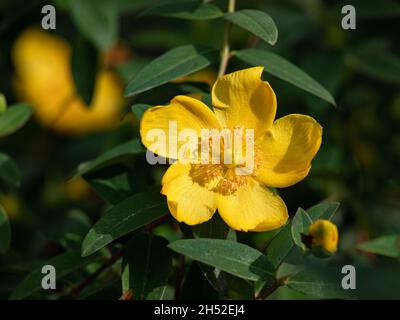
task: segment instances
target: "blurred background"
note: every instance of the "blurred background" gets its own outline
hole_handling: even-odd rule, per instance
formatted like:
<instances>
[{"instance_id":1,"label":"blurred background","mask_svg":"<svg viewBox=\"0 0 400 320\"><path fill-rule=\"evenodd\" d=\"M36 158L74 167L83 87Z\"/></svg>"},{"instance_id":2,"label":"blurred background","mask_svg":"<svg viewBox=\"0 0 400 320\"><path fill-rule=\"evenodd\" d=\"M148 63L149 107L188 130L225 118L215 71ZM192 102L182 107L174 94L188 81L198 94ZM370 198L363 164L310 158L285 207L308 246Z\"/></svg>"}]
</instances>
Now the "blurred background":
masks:
<instances>
[{"instance_id":1,"label":"blurred background","mask_svg":"<svg viewBox=\"0 0 400 320\"><path fill-rule=\"evenodd\" d=\"M0 179L0 202L8 214L12 229L12 247L6 255L0 255L0 298L7 298L14 287L36 264L78 243L67 234L84 235L88 229L109 206L133 193L145 190L159 180L166 168L149 166L143 157L133 158L87 176L72 178L80 163L96 157L113 147L138 136L138 120L129 107L134 103L165 104L178 92L188 93L192 88L167 84L130 99L123 98L124 85L147 62L174 47L192 43L219 48L222 40L223 21L219 19L197 20L176 19L142 14L155 2L140 0L97 1L99 5L109 6L110 14L93 26L98 33L85 29L85 1L52 1L57 10L55 30L41 30L43 1L2 0L0 4L0 90L9 105L25 101L34 107L34 115L22 129L8 138L0 138L0 152L8 154L16 163L18 182L13 185L4 185ZM292 216L299 207L307 208L325 199L338 200L341 204L335 219L340 231L340 248L336 259L357 262L375 275L370 280L370 290L380 297L400 297L398 279L399 262L393 259L362 253L355 248L357 243L388 234L400 234L400 134L400 59L399 55L400 5L398 1L390 1L258 0L237 1L237 7L265 10L274 19L279 31L278 43L272 47L236 27L232 29L232 50L250 47L264 48L279 54L303 69L331 92L337 103L337 108L272 76L263 76L272 84L278 99L278 116L294 113L311 114L324 128L323 142L309 176L299 184L279 191ZM211 67L186 80L200 83L195 87L207 91L215 79L218 66L217 61ZM356 6L356 30L342 30L341 25L341 7L347 3ZM262 250L271 233L238 235L244 241ZM170 238L180 238L179 229L171 219L154 231ZM231 59L228 72L247 67L242 61ZM300 296L288 290L276 292L275 298L295 298ZM110 293L101 297L119 297L111 285ZM225 11L226 1L212 1ZM104 190L113 192L111 198L103 199ZM111 274L110 279L119 280Z\"/></svg>"}]
</instances>

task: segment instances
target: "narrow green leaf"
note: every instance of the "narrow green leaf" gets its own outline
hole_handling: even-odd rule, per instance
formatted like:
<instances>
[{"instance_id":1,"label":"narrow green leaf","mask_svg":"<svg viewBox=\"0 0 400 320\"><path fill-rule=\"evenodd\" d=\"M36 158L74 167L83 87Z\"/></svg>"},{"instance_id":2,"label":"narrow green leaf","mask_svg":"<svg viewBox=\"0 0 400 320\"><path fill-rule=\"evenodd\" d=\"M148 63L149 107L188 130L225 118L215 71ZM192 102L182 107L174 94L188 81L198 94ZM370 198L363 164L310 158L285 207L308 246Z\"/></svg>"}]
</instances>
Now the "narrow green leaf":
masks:
<instances>
[{"instance_id":1,"label":"narrow green leaf","mask_svg":"<svg viewBox=\"0 0 400 320\"><path fill-rule=\"evenodd\" d=\"M231 13L225 15L224 18L234 24L239 26L255 35L271 45L275 44L278 38L278 30L272 18L266 13L258 10L246 9L247 10L242 10Z\"/></svg>"},{"instance_id":2,"label":"narrow green leaf","mask_svg":"<svg viewBox=\"0 0 400 320\"><path fill-rule=\"evenodd\" d=\"M70 0L68 5L74 21L82 34L86 36L98 49L105 50L111 48L118 36L119 23L118 18L118 8L115 6L113 1L103 0L90 0L80 1Z\"/></svg>"},{"instance_id":3,"label":"narrow green leaf","mask_svg":"<svg viewBox=\"0 0 400 320\"><path fill-rule=\"evenodd\" d=\"M22 127L28 121L32 114L32 109L29 105L23 104L18 104L8 107L4 112L0 114L0 138L9 135L13 133Z\"/></svg>"},{"instance_id":4,"label":"narrow green leaf","mask_svg":"<svg viewBox=\"0 0 400 320\"><path fill-rule=\"evenodd\" d=\"M8 188L14 189L18 188L20 184L20 173L18 168L14 162L7 154L1 153L0 154L0 187L4 186L5 189L10 189Z\"/></svg>"},{"instance_id":5,"label":"narrow green leaf","mask_svg":"<svg viewBox=\"0 0 400 320\"><path fill-rule=\"evenodd\" d=\"M393 258L400 258L400 235L394 234L392 235L387 235L367 241L363 243L357 245L358 249L363 251L381 255Z\"/></svg>"},{"instance_id":6,"label":"narrow green leaf","mask_svg":"<svg viewBox=\"0 0 400 320\"><path fill-rule=\"evenodd\" d=\"M211 49L193 47L193 45L186 45L175 48L165 53L148 64L136 74L129 82L126 88L125 93L126 96L131 96L148 90L166 83L179 77L193 73L206 67L210 64L210 60L208 56L212 51Z\"/></svg>"},{"instance_id":7,"label":"narrow green leaf","mask_svg":"<svg viewBox=\"0 0 400 320\"><path fill-rule=\"evenodd\" d=\"M302 240L302 234L306 234L308 229L308 226L313 222L309 215L301 208L299 208L296 213L292 221L291 228L292 237L295 244L304 250L306 249L306 248Z\"/></svg>"},{"instance_id":8,"label":"narrow green leaf","mask_svg":"<svg viewBox=\"0 0 400 320\"><path fill-rule=\"evenodd\" d=\"M258 49L245 49L234 52L238 58L251 65L258 66L263 66L265 67L264 71L290 83L336 106L336 102L330 93L321 85L315 80L303 71L285 59L273 53Z\"/></svg>"},{"instance_id":9,"label":"narrow green leaf","mask_svg":"<svg viewBox=\"0 0 400 320\"><path fill-rule=\"evenodd\" d=\"M11 237L11 230L9 222L8 217L3 207L0 204L0 254L5 254L9 248L10 247Z\"/></svg>"},{"instance_id":10,"label":"narrow green leaf","mask_svg":"<svg viewBox=\"0 0 400 320\"><path fill-rule=\"evenodd\" d=\"M163 299L163 288L167 287L167 283L172 267L172 253L167 247L168 241L161 237L150 234L141 234L132 238L128 244L123 258L122 269L122 283L123 293L131 289L134 295L134 300L141 300L150 298L155 299Z\"/></svg>"},{"instance_id":11,"label":"narrow green leaf","mask_svg":"<svg viewBox=\"0 0 400 320\"><path fill-rule=\"evenodd\" d=\"M292 237L291 228L292 225L290 221L289 223L285 225L282 229L273 239L269 244L266 251L266 255L269 261L273 264L274 268L277 268L281 264L292 249L294 244Z\"/></svg>"},{"instance_id":12,"label":"narrow green leaf","mask_svg":"<svg viewBox=\"0 0 400 320\"><path fill-rule=\"evenodd\" d=\"M166 214L167 210L165 200L160 194L158 188L151 191L135 194L116 205L106 212L92 228L85 237L82 244L82 256L88 256L115 240L130 232L131 232L157 219Z\"/></svg>"},{"instance_id":13,"label":"narrow green leaf","mask_svg":"<svg viewBox=\"0 0 400 320\"><path fill-rule=\"evenodd\" d=\"M143 12L140 16L160 16L165 17L186 19L193 20L206 20L218 18L223 16L223 12L216 6L210 3L204 3L200 0L176 0L174 1L169 1L166 3L160 3L154 6Z\"/></svg>"},{"instance_id":14,"label":"narrow green leaf","mask_svg":"<svg viewBox=\"0 0 400 320\"><path fill-rule=\"evenodd\" d=\"M67 252L54 257L45 262L26 276L18 285L13 292L10 297L11 300L17 300L24 299L30 296L34 293L42 288L41 284L44 274L41 273L43 265L50 265L54 267L56 271L56 280L60 279L65 276L84 267L85 266L98 260L99 256L94 256L90 258L82 258L78 252Z\"/></svg>"},{"instance_id":15,"label":"narrow green leaf","mask_svg":"<svg viewBox=\"0 0 400 320\"><path fill-rule=\"evenodd\" d=\"M212 239L200 239L195 239L179 240L171 243L169 247L173 250L188 257L214 267L238 277L245 279L256 281L263 279L267 279L273 276L273 267L265 256L258 251L246 245L228 240Z\"/></svg>"},{"instance_id":16,"label":"narrow green leaf","mask_svg":"<svg viewBox=\"0 0 400 320\"><path fill-rule=\"evenodd\" d=\"M79 165L76 174L80 176L100 169L113 164L121 162L130 158L136 156L145 152L145 149L143 148L139 139L134 139L134 140L123 143L111 149L103 154L92 160L83 163Z\"/></svg>"},{"instance_id":17,"label":"narrow green leaf","mask_svg":"<svg viewBox=\"0 0 400 320\"><path fill-rule=\"evenodd\" d=\"M337 210L340 204L339 202L333 201L324 201L306 210L309 216L314 222L319 219L322 219L331 220L333 216Z\"/></svg>"}]
</instances>

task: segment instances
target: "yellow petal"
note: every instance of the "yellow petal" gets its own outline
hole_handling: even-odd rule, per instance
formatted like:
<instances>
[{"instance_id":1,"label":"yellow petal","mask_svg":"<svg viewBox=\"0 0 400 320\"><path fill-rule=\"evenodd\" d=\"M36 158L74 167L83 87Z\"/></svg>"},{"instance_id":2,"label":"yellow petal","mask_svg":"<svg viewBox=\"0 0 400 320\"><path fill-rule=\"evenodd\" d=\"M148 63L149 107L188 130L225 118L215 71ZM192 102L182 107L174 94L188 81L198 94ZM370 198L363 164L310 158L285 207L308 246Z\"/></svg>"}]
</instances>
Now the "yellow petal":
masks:
<instances>
[{"instance_id":1,"label":"yellow petal","mask_svg":"<svg viewBox=\"0 0 400 320\"><path fill-rule=\"evenodd\" d=\"M212 100L215 112L223 127L232 128L236 126L241 126L248 129L254 129L256 136L262 134L271 127L276 114L276 96L269 83L261 80L261 75L263 71L263 67L253 67L228 74L217 80L212 90Z\"/></svg>"},{"instance_id":2,"label":"yellow petal","mask_svg":"<svg viewBox=\"0 0 400 320\"><path fill-rule=\"evenodd\" d=\"M267 185L273 187L286 187L294 184L305 178L311 167L311 162L320 147L322 139L322 127L311 117L298 114L292 114L281 118L274 122L272 129L256 142L256 146L261 152L261 158L257 172L257 178Z\"/></svg>"},{"instance_id":3,"label":"yellow petal","mask_svg":"<svg viewBox=\"0 0 400 320\"><path fill-rule=\"evenodd\" d=\"M163 184L161 193L167 196L168 206L174 218L180 222L183 222L189 225L196 225L207 221L211 219L216 210L216 197L215 193L200 185L193 177L193 167L189 164L183 164L176 162L169 168L163 178L162 184Z\"/></svg>"},{"instance_id":4,"label":"yellow petal","mask_svg":"<svg viewBox=\"0 0 400 320\"><path fill-rule=\"evenodd\" d=\"M166 106L158 106L151 108L145 112L141 120L140 131L142 142L150 151L166 158L178 159L178 150L185 144L184 140L179 141L179 135L192 129L198 137L201 137L201 129L219 129L220 125L214 114L205 104L198 100L187 96L177 96ZM158 141L162 138L165 138L165 141ZM170 139L170 135L177 138Z\"/></svg>"},{"instance_id":5,"label":"yellow petal","mask_svg":"<svg viewBox=\"0 0 400 320\"><path fill-rule=\"evenodd\" d=\"M260 184L252 178L248 178L246 185L238 189L234 194L228 196L218 195L218 211L224 221L233 229L240 231L263 231L272 230L280 227L285 224L288 218L288 214L286 206L282 199L271 191Z\"/></svg>"}]
</instances>

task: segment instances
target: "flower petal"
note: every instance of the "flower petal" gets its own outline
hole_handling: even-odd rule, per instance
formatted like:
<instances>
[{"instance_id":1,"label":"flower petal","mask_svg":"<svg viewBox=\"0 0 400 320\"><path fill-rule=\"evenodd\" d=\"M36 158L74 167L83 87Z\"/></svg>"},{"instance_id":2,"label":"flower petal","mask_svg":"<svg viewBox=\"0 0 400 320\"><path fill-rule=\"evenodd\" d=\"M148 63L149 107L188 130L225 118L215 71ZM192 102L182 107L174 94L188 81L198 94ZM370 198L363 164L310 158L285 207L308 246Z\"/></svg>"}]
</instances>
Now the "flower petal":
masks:
<instances>
[{"instance_id":1,"label":"flower petal","mask_svg":"<svg viewBox=\"0 0 400 320\"><path fill-rule=\"evenodd\" d=\"M276 114L276 96L269 83L261 80L261 75L263 71L263 67L253 67L228 74L217 80L212 89L212 101L215 108L215 112L218 118L223 125L228 128L232 128L236 126L242 126L247 129L254 129L256 136L262 134L271 127Z\"/></svg>"},{"instance_id":2,"label":"flower petal","mask_svg":"<svg viewBox=\"0 0 400 320\"><path fill-rule=\"evenodd\" d=\"M168 206L174 218L180 222L183 222L189 225L196 225L207 221L212 218L217 206L215 193L209 190L194 180L193 175L193 166L189 164L182 164L177 162L170 166L163 178L162 183L163 185L161 193L167 196Z\"/></svg>"},{"instance_id":3,"label":"flower petal","mask_svg":"<svg viewBox=\"0 0 400 320\"><path fill-rule=\"evenodd\" d=\"M272 187L286 187L294 184L306 177L311 167L311 162L320 147L322 139L322 127L311 117L298 114L291 114L275 121L271 131L266 134L263 138L256 141L256 145L261 151L262 157L259 168L257 170L257 178L265 184Z\"/></svg>"},{"instance_id":4,"label":"flower petal","mask_svg":"<svg viewBox=\"0 0 400 320\"><path fill-rule=\"evenodd\" d=\"M263 186L252 178L248 178L247 184L237 190L234 194L228 196L218 195L218 211L224 221L232 228L239 231L266 231L278 228L285 224L288 218L288 212L285 204L279 196Z\"/></svg>"},{"instance_id":5,"label":"flower petal","mask_svg":"<svg viewBox=\"0 0 400 320\"><path fill-rule=\"evenodd\" d=\"M220 129L220 124L214 114L205 104L198 100L187 96L178 96L171 100L170 104L166 106L158 106L148 109L143 115L140 126L140 131L142 142L149 150L165 158L178 159L178 150L185 142L179 141L175 142L169 140L170 134L177 137L185 129L193 129L200 138L201 136L201 129ZM158 135L157 132L164 134L165 141L157 146L157 141L154 137Z\"/></svg>"}]
</instances>

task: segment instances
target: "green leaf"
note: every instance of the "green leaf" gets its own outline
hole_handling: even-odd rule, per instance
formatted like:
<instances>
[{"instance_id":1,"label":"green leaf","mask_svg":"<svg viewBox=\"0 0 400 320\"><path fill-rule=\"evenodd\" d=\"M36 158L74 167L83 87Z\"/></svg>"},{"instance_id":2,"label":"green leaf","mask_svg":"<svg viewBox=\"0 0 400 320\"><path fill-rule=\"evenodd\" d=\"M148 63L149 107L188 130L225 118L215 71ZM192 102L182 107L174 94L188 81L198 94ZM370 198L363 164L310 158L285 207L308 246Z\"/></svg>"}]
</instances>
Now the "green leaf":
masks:
<instances>
[{"instance_id":1,"label":"green leaf","mask_svg":"<svg viewBox=\"0 0 400 320\"><path fill-rule=\"evenodd\" d=\"M10 247L11 237L11 231L9 222L8 217L3 207L0 204L0 254L5 254L9 248Z\"/></svg>"},{"instance_id":2,"label":"green leaf","mask_svg":"<svg viewBox=\"0 0 400 320\"><path fill-rule=\"evenodd\" d=\"M145 149L143 148L139 139L134 139L134 140L123 143L111 149L103 154L92 160L83 163L79 165L76 174L80 176L100 169L110 165L124 161L136 156L145 152Z\"/></svg>"},{"instance_id":3,"label":"green leaf","mask_svg":"<svg viewBox=\"0 0 400 320\"><path fill-rule=\"evenodd\" d=\"M299 208L296 213L292 221L291 228L292 237L295 244L304 250L306 250L306 246L304 244L302 240L302 234L306 234L308 230L308 226L313 222L309 215L301 208Z\"/></svg>"},{"instance_id":4,"label":"green leaf","mask_svg":"<svg viewBox=\"0 0 400 320\"><path fill-rule=\"evenodd\" d=\"M203 1L197 0L177 0L175 1L169 1L166 3L160 3L155 6L150 8L142 13L140 16L160 16L165 17L186 19L193 20L206 20L218 18L223 16L223 12L216 6L210 3L203 3Z\"/></svg>"},{"instance_id":5,"label":"green leaf","mask_svg":"<svg viewBox=\"0 0 400 320\"><path fill-rule=\"evenodd\" d=\"M188 257L214 267L238 277L249 280L256 281L263 279L267 279L273 276L273 267L265 256L258 251L246 245L228 240L212 239L200 239L195 239L179 240L171 243L169 247L173 250Z\"/></svg>"},{"instance_id":6,"label":"green leaf","mask_svg":"<svg viewBox=\"0 0 400 320\"><path fill-rule=\"evenodd\" d=\"M37 268L27 275L18 285L12 293L10 297L11 300L17 300L24 299L30 296L34 293L42 288L41 283L44 275L41 271L44 265L49 265L53 266L56 270L56 278L57 280L69 274L78 270L91 263L95 262L100 257L94 256L90 258L82 258L78 252L67 252L54 257L48 260L42 264Z\"/></svg>"},{"instance_id":7,"label":"green leaf","mask_svg":"<svg viewBox=\"0 0 400 320\"><path fill-rule=\"evenodd\" d=\"M350 66L354 68L361 73L367 76L386 82L396 84L400 84L400 58L390 53L382 51L355 50L349 54L346 60Z\"/></svg>"},{"instance_id":8,"label":"green leaf","mask_svg":"<svg viewBox=\"0 0 400 320\"><path fill-rule=\"evenodd\" d=\"M151 191L135 194L116 205L106 212L87 234L82 243L82 256L88 256L115 240L130 232L131 232L157 219L166 214L167 210L164 198L160 194L158 188Z\"/></svg>"},{"instance_id":9,"label":"green leaf","mask_svg":"<svg viewBox=\"0 0 400 320\"><path fill-rule=\"evenodd\" d=\"M337 210L340 204L339 202L333 201L324 201L306 210L309 216L312 220L314 222L319 219L322 219L331 220L333 216Z\"/></svg>"},{"instance_id":10,"label":"green leaf","mask_svg":"<svg viewBox=\"0 0 400 320\"><path fill-rule=\"evenodd\" d=\"M291 227L292 225L290 221L289 223L285 225L279 233L272 239L267 248L266 253L267 258L271 262L275 269L281 264L293 248L294 244L292 237Z\"/></svg>"},{"instance_id":11,"label":"green leaf","mask_svg":"<svg viewBox=\"0 0 400 320\"><path fill-rule=\"evenodd\" d=\"M125 91L126 96L131 96L143 92L161 85L175 79L198 71L206 67L211 63L208 55L213 51L210 49L194 47L193 45L186 45L175 48L165 53L148 64L136 74L129 82Z\"/></svg>"},{"instance_id":12,"label":"green leaf","mask_svg":"<svg viewBox=\"0 0 400 320\"><path fill-rule=\"evenodd\" d=\"M271 45L275 44L278 38L278 30L272 18L266 13L262 11L257 10L245 9L247 10L242 10L231 13L225 15L224 18L234 24L239 26L255 35Z\"/></svg>"},{"instance_id":13,"label":"green leaf","mask_svg":"<svg viewBox=\"0 0 400 320\"><path fill-rule=\"evenodd\" d=\"M330 93L321 85L315 80L303 71L285 59L273 53L258 49L245 49L237 51L234 53L238 58L251 65L259 66L263 66L265 67L264 71L275 76L296 86L326 101L335 106L336 106L336 102Z\"/></svg>"},{"instance_id":14,"label":"green leaf","mask_svg":"<svg viewBox=\"0 0 400 320\"><path fill-rule=\"evenodd\" d=\"M341 287L340 275L341 275L339 270L337 270L337 274L334 279L331 277L321 273L314 272L315 270L310 270L306 269L306 270L300 272L291 277L285 282L286 286L294 290L305 294L315 298L330 299L338 299L349 298L349 294Z\"/></svg>"},{"instance_id":15,"label":"green leaf","mask_svg":"<svg viewBox=\"0 0 400 320\"><path fill-rule=\"evenodd\" d=\"M118 8L114 5L113 1L103 0L89 0L81 1L69 0L69 6L72 17L80 32L90 40L98 49L105 50L111 48L118 36L119 23L118 18Z\"/></svg>"},{"instance_id":16,"label":"green leaf","mask_svg":"<svg viewBox=\"0 0 400 320\"><path fill-rule=\"evenodd\" d=\"M394 234L392 235L387 235L377 238L368 241L357 245L358 249L363 251L381 255L393 258L400 258L400 235Z\"/></svg>"},{"instance_id":17,"label":"green leaf","mask_svg":"<svg viewBox=\"0 0 400 320\"><path fill-rule=\"evenodd\" d=\"M77 90L78 95L82 98L85 103L87 107L90 106L95 86L96 75L98 66L96 57L97 53L95 47L80 35L79 35L73 44L71 62L71 68L75 86Z\"/></svg>"},{"instance_id":18,"label":"green leaf","mask_svg":"<svg viewBox=\"0 0 400 320\"><path fill-rule=\"evenodd\" d=\"M148 109L152 107L151 105L145 104L135 104L131 106L131 109L133 113L134 113L137 118L137 119L141 119L142 116L144 112Z\"/></svg>"},{"instance_id":19,"label":"green leaf","mask_svg":"<svg viewBox=\"0 0 400 320\"><path fill-rule=\"evenodd\" d=\"M18 104L8 107L4 112L0 114L0 138L9 135L13 133L22 127L28 121L32 114L32 109L29 105L23 104Z\"/></svg>"},{"instance_id":20,"label":"green leaf","mask_svg":"<svg viewBox=\"0 0 400 320\"><path fill-rule=\"evenodd\" d=\"M220 217L219 215L214 215L212 219L206 222L192 227L192 230L195 237L203 238L226 239L230 230L230 229L226 224Z\"/></svg>"},{"instance_id":21,"label":"green leaf","mask_svg":"<svg viewBox=\"0 0 400 320\"><path fill-rule=\"evenodd\" d=\"M8 188L15 189L19 187L20 183L20 173L18 168L14 162L7 154L1 153L0 154L0 187L4 185L4 186L7 190Z\"/></svg>"},{"instance_id":22,"label":"green leaf","mask_svg":"<svg viewBox=\"0 0 400 320\"><path fill-rule=\"evenodd\" d=\"M122 283L123 293L131 289L134 295L134 300L153 299L157 299L162 300L164 296L163 293L167 283L172 267L172 253L167 247L168 241L161 237L150 234L142 234L133 237L127 245L123 259L122 268Z\"/></svg>"}]
</instances>

